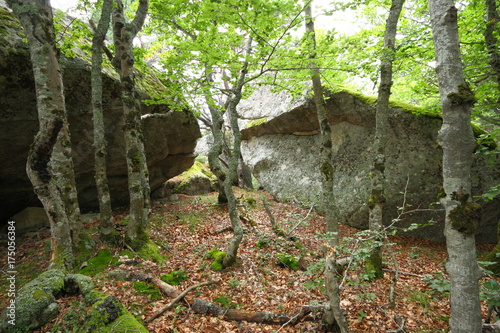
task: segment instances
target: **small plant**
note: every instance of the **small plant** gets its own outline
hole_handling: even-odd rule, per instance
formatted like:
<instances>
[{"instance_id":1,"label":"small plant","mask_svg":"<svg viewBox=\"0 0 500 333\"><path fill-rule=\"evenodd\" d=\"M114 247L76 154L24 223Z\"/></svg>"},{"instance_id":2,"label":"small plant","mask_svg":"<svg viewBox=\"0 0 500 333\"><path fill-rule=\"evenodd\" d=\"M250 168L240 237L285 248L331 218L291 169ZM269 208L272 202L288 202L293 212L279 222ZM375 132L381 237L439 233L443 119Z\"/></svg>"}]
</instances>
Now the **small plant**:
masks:
<instances>
[{"instance_id":1,"label":"small plant","mask_svg":"<svg viewBox=\"0 0 500 333\"><path fill-rule=\"evenodd\" d=\"M363 310L358 310L359 317L358 315L357 319L358 321L362 321L367 315Z\"/></svg>"},{"instance_id":2,"label":"small plant","mask_svg":"<svg viewBox=\"0 0 500 333\"><path fill-rule=\"evenodd\" d=\"M239 305L237 304L232 302L232 300L230 296L222 295L216 296L213 300L218 303L222 305L221 306L228 309L231 308L235 308Z\"/></svg>"},{"instance_id":3,"label":"small plant","mask_svg":"<svg viewBox=\"0 0 500 333\"><path fill-rule=\"evenodd\" d=\"M270 237L266 236L265 236L260 237L260 238L256 244L256 247L261 248L265 247L273 240Z\"/></svg>"},{"instance_id":4,"label":"small plant","mask_svg":"<svg viewBox=\"0 0 500 333\"><path fill-rule=\"evenodd\" d=\"M410 291L409 294L409 299L414 302L421 306L423 309L423 313L428 313L430 309L431 303L431 298L428 292L418 290L416 291Z\"/></svg>"},{"instance_id":5,"label":"small plant","mask_svg":"<svg viewBox=\"0 0 500 333\"><path fill-rule=\"evenodd\" d=\"M243 281L236 279L230 279L229 284L232 288L236 288L240 286L243 286L248 282L243 280Z\"/></svg>"},{"instance_id":6,"label":"small plant","mask_svg":"<svg viewBox=\"0 0 500 333\"><path fill-rule=\"evenodd\" d=\"M434 290L441 293L449 292L451 288L451 282L442 275L442 273L438 272L432 272L436 274L432 275L425 275L424 277L424 281L429 284L429 287Z\"/></svg>"},{"instance_id":7,"label":"small plant","mask_svg":"<svg viewBox=\"0 0 500 333\"><path fill-rule=\"evenodd\" d=\"M173 271L167 274L163 274L160 279L165 282L171 285L176 286L180 283L188 279L188 275L185 271L181 270L176 270L178 271Z\"/></svg>"},{"instance_id":8,"label":"small plant","mask_svg":"<svg viewBox=\"0 0 500 333\"><path fill-rule=\"evenodd\" d=\"M500 286L498 282L494 279L490 279L487 281L482 283L481 294L480 292L481 299L485 301L488 306L499 307L500 307Z\"/></svg>"}]
</instances>

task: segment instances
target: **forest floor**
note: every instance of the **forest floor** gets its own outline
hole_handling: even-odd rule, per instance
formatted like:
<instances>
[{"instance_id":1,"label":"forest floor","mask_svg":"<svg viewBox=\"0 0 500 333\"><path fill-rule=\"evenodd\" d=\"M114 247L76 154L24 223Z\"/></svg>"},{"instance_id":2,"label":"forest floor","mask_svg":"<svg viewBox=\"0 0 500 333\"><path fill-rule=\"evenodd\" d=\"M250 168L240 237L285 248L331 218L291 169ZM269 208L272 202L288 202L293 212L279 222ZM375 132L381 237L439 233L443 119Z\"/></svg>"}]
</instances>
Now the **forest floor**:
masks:
<instances>
[{"instance_id":1,"label":"forest floor","mask_svg":"<svg viewBox=\"0 0 500 333\"><path fill-rule=\"evenodd\" d=\"M326 298L321 290L322 272L320 247L323 241L318 235L325 232L325 219L306 207L276 202L267 192L257 191L244 192L238 189L238 197L253 197L257 202L256 207L247 209L248 216L256 223L255 227L243 223L247 231L240 247L237 264L216 273L210 268L211 260L206 258L206 253L215 247L223 252L233 232L220 230L230 225L226 206L216 205L216 193L200 196L179 195L179 201L154 203L150 227L150 238L160 246L160 251L166 258L164 263L136 260L133 265L112 265L93 277L95 288L107 294L116 296L137 318L145 319L170 302L170 298L160 296L153 287L147 292L135 290L133 282L112 280L108 276L108 271L115 270L137 271L157 277L182 269L188 277L176 287L180 290L204 281L215 280L217 284L201 288L185 297L188 302L196 297L230 308L288 314L292 318L302 307L325 302ZM398 323L404 322L404 332L443 332L448 328L449 304L446 282L441 274L446 256L445 245L401 236L389 236L400 272L395 291L395 305L390 307L389 292L395 268L390 257L385 253L385 278L370 282L363 279L364 269L351 265L346 273L341 294L341 305L348 314L349 326L352 332L384 332L398 328ZM293 326L230 321L217 317L194 314L188 303L183 301L146 326L152 332L320 332L320 320L311 315ZM47 230L29 234L17 240L17 253L18 287L47 268L50 252L50 234ZM36 332L71 332L86 315L87 309L79 296L59 298L60 316ZM283 230L288 231L295 227L291 233L295 240L280 238L273 234L268 217L262 204L262 197L267 197L272 213ZM297 258L302 257L301 265L308 270L295 270L278 265L277 253L287 253ZM353 237L360 231L341 224L340 233L342 237ZM6 248L2 242L0 267L6 268ZM486 254L494 245L478 245L478 255ZM3 274L0 278L0 295L5 295L7 283ZM115 224L126 216L126 210L115 212ZM86 225L97 239L97 221ZM117 259L123 249L110 249ZM482 301L483 320L487 314L487 305ZM6 299L1 298L0 307L5 307ZM93 254L105 246L97 245ZM485 277L483 282L493 277Z\"/></svg>"}]
</instances>

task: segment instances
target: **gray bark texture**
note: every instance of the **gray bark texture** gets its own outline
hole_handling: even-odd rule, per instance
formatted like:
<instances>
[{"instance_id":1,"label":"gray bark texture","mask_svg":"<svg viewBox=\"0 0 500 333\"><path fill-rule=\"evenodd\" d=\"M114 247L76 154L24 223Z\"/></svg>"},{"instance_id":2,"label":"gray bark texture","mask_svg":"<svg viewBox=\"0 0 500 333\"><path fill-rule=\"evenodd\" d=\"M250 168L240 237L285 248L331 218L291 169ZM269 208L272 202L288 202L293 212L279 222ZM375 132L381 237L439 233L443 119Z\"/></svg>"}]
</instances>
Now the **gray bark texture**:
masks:
<instances>
[{"instance_id":1,"label":"gray bark texture","mask_svg":"<svg viewBox=\"0 0 500 333\"><path fill-rule=\"evenodd\" d=\"M125 125L124 130L130 199L130 216L127 233L133 248L142 246L142 241L146 236L145 232L150 206L150 194L148 172L146 161L141 124L141 117L138 104L138 99L135 93L134 86L135 86L133 69L134 65L133 40L144 24L148 8L148 0L140 0L133 22L127 23L124 16L124 8L121 0L115 0L112 17L114 41L116 54L113 62L120 74Z\"/></svg>"},{"instance_id":2,"label":"gray bark texture","mask_svg":"<svg viewBox=\"0 0 500 333\"><path fill-rule=\"evenodd\" d=\"M369 202L369 226L370 230L376 233L381 233L383 226L383 212L385 200L384 188L385 180L385 151L387 139L389 135L390 127L388 120L390 111L389 100L391 93L393 68L392 67L394 57L397 26L404 0L393 0L386 23L384 38L384 47L382 52L380 82L377 102L374 153L371 175L371 194ZM375 278L383 278L382 263L382 247L377 246L373 251L369 259L369 268L374 270Z\"/></svg>"},{"instance_id":3,"label":"gray bark texture","mask_svg":"<svg viewBox=\"0 0 500 333\"><path fill-rule=\"evenodd\" d=\"M478 281L482 273L476 261L475 233L477 216L480 212L480 207L470 202L471 196L471 179L470 174L472 155L476 145L470 122L471 109L475 99L464 79L460 53L457 20L457 10L452 0L429 0L429 5L436 57L436 69L441 99L443 118L443 123L438 136L439 143L443 150L443 188L447 196L441 200L446 209L445 230L448 258L446 265L446 270L451 280L451 291L450 302L451 310L450 327L452 333L470 333L481 332L481 314Z\"/></svg>"},{"instance_id":4,"label":"gray bark texture","mask_svg":"<svg viewBox=\"0 0 500 333\"><path fill-rule=\"evenodd\" d=\"M315 62L316 54L316 43L314 23L312 18L311 1L305 6L306 31L309 47L309 56L314 97L314 101L320 126L321 147L320 166L322 178L322 203L325 210L326 224L326 228L328 235L328 244L325 249L325 281L326 293L329 300L329 307L324 318L329 326L337 325L342 333L349 332L346 316L340 305L340 292L338 282L336 277L338 274L336 266L336 248L339 244L338 210L336 208L333 193L333 181L334 177L333 170L332 154L331 127L327 115L323 94L323 89L320 75L320 71Z\"/></svg>"},{"instance_id":5,"label":"gray bark texture","mask_svg":"<svg viewBox=\"0 0 500 333\"><path fill-rule=\"evenodd\" d=\"M237 171L241 154L241 140L242 136L239 128L238 121L237 107L242 97L242 93L245 82L245 78L248 71L248 61L244 61L236 86L231 89L231 96L228 105L228 109L231 128L233 136L233 148L230 157L229 165L224 185L225 192L228 199L228 207L231 223L233 230L233 236L229 242L225 257L223 261L224 268L232 265L236 260L239 245L243 237L243 228L239 216L237 208L237 202L232 187L235 180L237 180ZM245 49L246 54L250 55L252 47L252 38L249 37Z\"/></svg>"},{"instance_id":6,"label":"gray bark texture","mask_svg":"<svg viewBox=\"0 0 500 333\"><path fill-rule=\"evenodd\" d=\"M101 236L105 239L109 237L113 231L111 199L108 185L108 181L106 169L106 162L107 150L106 146L103 109L102 100L102 53L104 40L109 27L113 0L104 0L100 19L94 34L92 42L92 67L91 74L94 139L95 175L100 214L100 230Z\"/></svg>"},{"instance_id":7,"label":"gray bark texture","mask_svg":"<svg viewBox=\"0 0 500 333\"><path fill-rule=\"evenodd\" d=\"M20 21L25 31L28 40L33 69L37 99L37 105L40 128L29 154L26 170L35 192L42 203L50 221L52 237L52 265L58 268L71 269L74 263L73 246L79 242L84 231L81 221L77 197L71 152L70 136L65 105L61 73L55 46L52 11L49 0L40 0L34 1L12 0L7 2Z\"/></svg>"}]
</instances>

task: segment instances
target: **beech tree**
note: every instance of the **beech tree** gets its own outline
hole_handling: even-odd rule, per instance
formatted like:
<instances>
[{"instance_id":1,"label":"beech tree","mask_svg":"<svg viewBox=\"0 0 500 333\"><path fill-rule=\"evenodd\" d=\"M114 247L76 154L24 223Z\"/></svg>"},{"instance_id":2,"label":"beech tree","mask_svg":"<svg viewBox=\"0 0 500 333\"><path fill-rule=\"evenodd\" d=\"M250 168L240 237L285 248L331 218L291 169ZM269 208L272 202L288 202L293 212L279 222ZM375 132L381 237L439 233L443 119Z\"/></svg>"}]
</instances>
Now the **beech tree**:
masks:
<instances>
[{"instance_id":1,"label":"beech tree","mask_svg":"<svg viewBox=\"0 0 500 333\"><path fill-rule=\"evenodd\" d=\"M480 205L471 202L471 180L470 175L472 155L476 145L470 122L472 106L476 100L469 86L464 79L461 60L457 20L457 10L452 0L429 0L429 6L436 59L436 68L443 115L443 123L438 135L438 139L443 151L443 186L446 196L441 200L446 210L445 233L448 256L446 270L451 280L450 302L451 310L450 326L453 333L466 333L481 332L482 328L478 281L483 274L476 261L475 233L480 214Z\"/></svg>"},{"instance_id":2,"label":"beech tree","mask_svg":"<svg viewBox=\"0 0 500 333\"><path fill-rule=\"evenodd\" d=\"M380 233L383 228L383 209L385 200L384 193L384 187L385 177L384 173L385 165L385 151L387 139L391 130L388 120L390 111L389 104L389 98L391 94L393 65L393 61L395 52L395 43L398 21L403 6L404 0L393 0L386 23L384 38L384 45L381 58L380 75L376 113L375 141L373 145L373 158L371 174L371 192L368 204L369 208L369 226L370 230L376 233ZM366 268L373 273L375 278L383 278L382 263L382 246L376 246L369 257L366 261Z\"/></svg>"},{"instance_id":3,"label":"beech tree","mask_svg":"<svg viewBox=\"0 0 500 333\"><path fill-rule=\"evenodd\" d=\"M120 75L124 117L124 134L128 175L128 186L130 197L130 215L127 232L128 243L133 249L141 249L148 238L146 232L147 221L150 208L150 190L141 123L141 118L139 106L139 99L135 94L134 67L133 41L137 34L142 29L148 10L148 0L140 0L136 13L132 22L127 22L124 13L124 3L120 0L115 0L112 15L112 20L114 44L116 54L112 62Z\"/></svg>"},{"instance_id":4,"label":"beech tree","mask_svg":"<svg viewBox=\"0 0 500 333\"><path fill-rule=\"evenodd\" d=\"M89 239L86 235L80 217L80 212L77 196L73 163L71 153L71 142L64 96L64 91L60 67L56 51L54 33L52 9L48 0L9 0L8 3L20 21L27 36L34 75L38 115L40 127L29 153L26 170L35 192L42 203L49 219L51 228L52 252L52 266L64 269L71 269L75 263L75 254L91 246Z\"/></svg>"},{"instance_id":5,"label":"beech tree","mask_svg":"<svg viewBox=\"0 0 500 333\"><path fill-rule=\"evenodd\" d=\"M224 3L208 0L194 3L181 2L175 4L154 1L152 5L155 28L162 32L163 49L159 56L162 58L167 77L176 80L184 94L197 93L203 95L204 105L194 99L194 106L208 108L211 116L211 129L214 141L208 156L211 170L217 177L221 187L219 191L219 202L227 201L233 236L229 242L223 262L224 268L235 263L238 248L243 236L243 231L232 186L237 178L237 168L239 163L241 136L238 122L237 105L244 96L250 92L249 83L262 76L266 71L271 58L276 57L276 50L285 38L285 34L292 26L284 13L290 12L294 7L292 2L255 0L236 3ZM225 137L224 115L228 117L232 140L227 146L230 150L230 159L226 166L220 161L226 141Z\"/></svg>"},{"instance_id":6,"label":"beech tree","mask_svg":"<svg viewBox=\"0 0 500 333\"><path fill-rule=\"evenodd\" d=\"M91 78L92 94L94 145L95 171L95 176L100 215L100 233L103 240L110 241L113 230L111 201L106 168L107 147L105 137L104 119L102 101L102 53L104 40L109 27L113 0L104 0L102 6L101 15L92 40L92 63Z\"/></svg>"},{"instance_id":7,"label":"beech tree","mask_svg":"<svg viewBox=\"0 0 500 333\"><path fill-rule=\"evenodd\" d=\"M320 75L321 75L320 69L315 65L316 49L316 42L314 24L312 17L311 1L307 1L305 8L306 40L306 47L309 51L309 56L313 89L313 97L320 128L321 143L320 170L322 178L322 204L325 211L326 223L326 228L328 236L328 244L324 247L325 263L325 268L324 272L326 293L329 300L329 308L325 309L324 321L331 328L338 327L342 333L349 332L346 316L340 305L339 284L337 280L336 248L339 244L339 215L335 205L335 201L333 193L334 187L334 174L331 132L331 128L323 95L323 88Z\"/></svg>"}]
</instances>

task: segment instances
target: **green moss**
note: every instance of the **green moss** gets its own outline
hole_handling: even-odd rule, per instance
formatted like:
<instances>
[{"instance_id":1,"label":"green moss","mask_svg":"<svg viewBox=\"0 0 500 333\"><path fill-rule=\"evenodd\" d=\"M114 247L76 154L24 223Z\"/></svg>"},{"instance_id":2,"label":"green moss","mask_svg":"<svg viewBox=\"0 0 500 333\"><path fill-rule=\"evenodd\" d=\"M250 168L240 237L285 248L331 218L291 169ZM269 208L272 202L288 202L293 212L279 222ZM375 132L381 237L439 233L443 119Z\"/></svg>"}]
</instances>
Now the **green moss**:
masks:
<instances>
[{"instance_id":1,"label":"green moss","mask_svg":"<svg viewBox=\"0 0 500 333\"><path fill-rule=\"evenodd\" d=\"M475 234L477 227L479 219L480 220L482 209L481 205L474 202L465 202L467 203L462 203L452 210L449 214L449 218L451 222L451 227L456 230L466 235L471 235Z\"/></svg>"},{"instance_id":2,"label":"green moss","mask_svg":"<svg viewBox=\"0 0 500 333\"><path fill-rule=\"evenodd\" d=\"M47 294L48 293L43 290L39 289L35 289L33 292L33 297L35 300L39 300L43 298L51 299L50 298L51 296Z\"/></svg>"},{"instance_id":3,"label":"green moss","mask_svg":"<svg viewBox=\"0 0 500 333\"><path fill-rule=\"evenodd\" d=\"M225 268L223 264L223 261L226 255L226 252L222 251L218 251L215 247L207 253L206 257L214 259L214 260L210 266L211 269L215 271L220 271Z\"/></svg>"},{"instance_id":4,"label":"green moss","mask_svg":"<svg viewBox=\"0 0 500 333\"><path fill-rule=\"evenodd\" d=\"M188 185L191 178L202 177L208 178L214 184L217 180L216 176L211 172L207 166L200 162L195 160L192 166L181 174L177 176L181 179L181 183L174 188L173 191L175 193L181 193L186 186Z\"/></svg>"},{"instance_id":5,"label":"green moss","mask_svg":"<svg viewBox=\"0 0 500 333\"><path fill-rule=\"evenodd\" d=\"M268 118L269 117L263 117L261 118L260 118L253 120L249 122L245 125L245 129L248 128L258 126L266 122Z\"/></svg>"},{"instance_id":6,"label":"green moss","mask_svg":"<svg viewBox=\"0 0 500 333\"><path fill-rule=\"evenodd\" d=\"M500 243L496 245L496 246L493 250L484 257L483 261L486 261L494 263L494 264L489 265L488 264L487 269L492 271L495 274L500 274ZM499 224L499 232L500 230L500 222Z\"/></svg>"},{"instance_id":7,"label":"green moss","mask_svg":"<svg viewBox=\"0 0 500 333\"><path fill-rule=\"evenodd\" d=\"M375 248L372 252L368 258L364 261L365 270L368 276L370 276L370 279L379 279L383 278L382 262L382 258L380 254L379 248Z\"/></svg>"},{"instance_id":8,"label":"green moss","mask_svg":"<svg viewBox=\"0 0 500 333\"><path fill-rule=\"evenodd\" d=\"M460 84L458 87L458 92L456 93L451 93L447 96L450 101L452 105L474 105L477 101L477 99L468 84L464 83L465 84Z\"/></svg>"},{"instance_id":9,"label":"green moss","mask_svg":"<svg viewBox=\"0 0 500 333\"><path fill-rule=\"evenodd\" d=\"M117 259L113 257L112 253L108 250L100 250L95 257L88 260L86 267L82 268L79 272L81 274L92 276L97 274L101 272L105 269L111 264L118 265L119 263Z\"/></svg>"},{"instance_id":10,"label":"green moss","mask_svg":"<svg viewBox=\"0 0 500 333\"><path fill-rule=\"evenodd\" d=\"M278 263L295 271L297 271L299 268L299 264L297 259L290 255L286 253L278 253L277 255Z\"/></svg>"},{"instance_id":11,"label":"green moss","mask_svg":"<svg viewBox=\"0 0 500 333\"><path fill-rule=\"evenodd\" d=\"M137 253L142 259L149 260L159 263L163 263L165 258L161 255L157 245L155 244L148 238L148 240L144 242L143 243L138 249L136 248Z\"/></svg>"},{"instance_id":12,"label":"green moss","mask_svg":"<svg viewBox=\"0 0 500 333\"><path fill-rule=\"evenodd\" d=\"M437 195L436 196L437 199L439 200L446 197L446 191L445 193L444 188L442 185L439 189L439 191Z\"/></svg>"},{"instance_id":13,"label":"green moss","mask_svg":"<svg viewBox=\"0 0 500 333\"><path fill-rule=\"evenodd\" d=\"M150 298L153 300L158 300L162 299L162 297L159 292L158 288L152 284L145 282L140 281L136 281L133 285L134 285L134 289L141 293L145 294Z\"/></svg>"},{"instance_id":14,"label":"green moss","mask_svg":"<svg viewBox=\"0 0 500 333\"><path fill-rule=\"evenodd\" d=\"M82 327L77 331L82 333L85 332L108 333L115 332L135 332L146 333L148 332L143 325L138 322L136 318L131 315L118 300L118 299L112 296L108 296L101 294L96 300L89 312Z\"/></svg>"},{"instance_id":15,"label":"green moss","mask_svg":"<svg viewBox=\"0 0 500 333\"><path fill-rule=\"evenodd\" d=\"M37 278L30 281L17 292L16 299L16 307L15 311L16 317L16 327L22 328L26 331L39 327L52 320L56 313L55 311L47 311L50 305L54 304L56 296L62 293L64 289L64 274L62 270L55 269L51 269L40 274ZM0 327L1 332L3 327Z\"/></svg>"},{"instance_id":16,"label":"green moss","mask_svg":"<svg viewBox=\"0 0 500 333\"><path fill-rule=\"evenodd\" d=\"M163 281L171 285L176 286L180 283L188 279L188 275L185 271L181 270L176 270L178 271L173 271L167 274L164 274L159 278Z\"/></svg>"}]
</instances>

